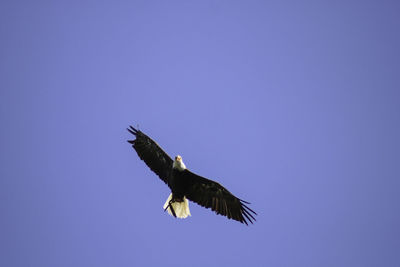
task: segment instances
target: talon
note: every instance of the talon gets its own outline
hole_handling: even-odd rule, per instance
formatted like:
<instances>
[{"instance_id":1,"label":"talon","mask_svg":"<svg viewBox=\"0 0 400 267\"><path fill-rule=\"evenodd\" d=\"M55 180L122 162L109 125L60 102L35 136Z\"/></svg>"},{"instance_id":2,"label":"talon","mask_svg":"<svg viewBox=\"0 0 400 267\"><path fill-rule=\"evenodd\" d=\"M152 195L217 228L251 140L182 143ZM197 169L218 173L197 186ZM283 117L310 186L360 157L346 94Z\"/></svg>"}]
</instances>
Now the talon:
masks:
<instances>
[{"instance_id":1,"label":"talon","mask_svg":"<svg viewBox=\"0 0 400 267\"><path fill-rule=\"evenodd\" d=\"M174 210L172 205L173 201L171 200L169 204L170 208L172 213L175 218L177 217Z\"/></svg>"},{"instance_id":2,"label":"talon","mask_svg":"<svg viewBox=\"0 0 400 267\"><path fill-rule=\"evenodd\" d=\"M166 211L169 207L171 209L172 215L176 218L177 217L173 208L172 203L174 201L170 200L168 206L163 210Z\"/></svg>"}]
</instances>

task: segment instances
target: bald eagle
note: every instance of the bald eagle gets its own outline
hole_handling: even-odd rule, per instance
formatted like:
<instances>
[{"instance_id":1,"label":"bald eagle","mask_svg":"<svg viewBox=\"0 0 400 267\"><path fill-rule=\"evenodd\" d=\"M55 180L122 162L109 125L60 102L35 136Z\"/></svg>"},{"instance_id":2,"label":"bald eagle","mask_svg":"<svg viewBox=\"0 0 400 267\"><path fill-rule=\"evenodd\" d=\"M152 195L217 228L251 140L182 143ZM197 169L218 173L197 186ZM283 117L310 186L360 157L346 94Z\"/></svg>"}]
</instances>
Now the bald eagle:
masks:
<instances>
[{"instance_id":1,"label":"bald eagle","mask_svg":"<svg viewBox=\"0 0 400 267\"><path fill-rule=\"evenodd\" d=\"M137 139L128 141L136 151L140 159L144 161L149 168L165 183L170 187L171 193L167 199L163 207L170 215L180 218L187 218L190 214L188 199L219 214L248 225L248 222L253 223L256 213L245 204L251 204L236 197L225 188L218 183L200 176L188 170L182 160L181 156L177 155L174 160L165 152L161 149L159 145L144 133L131 126L127 130L134 135Z\"/></svg>"}]
</instances>

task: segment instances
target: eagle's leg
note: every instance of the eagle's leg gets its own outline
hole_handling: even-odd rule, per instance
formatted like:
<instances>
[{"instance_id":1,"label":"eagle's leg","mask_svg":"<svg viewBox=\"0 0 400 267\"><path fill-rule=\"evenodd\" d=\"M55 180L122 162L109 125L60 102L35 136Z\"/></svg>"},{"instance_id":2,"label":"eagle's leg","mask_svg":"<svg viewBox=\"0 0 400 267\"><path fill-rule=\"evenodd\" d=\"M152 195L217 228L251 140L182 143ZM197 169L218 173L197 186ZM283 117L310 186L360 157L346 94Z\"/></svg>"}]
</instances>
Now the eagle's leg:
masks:
<instances>
[{"instance_id":1,"label":"eagle's leg","mask_svg":"<svg viewBox=\"0 0 400 267\"><path fill-rule=\"evenodd\" d=\"M176 218L177 217L174 210L172 205L173 201L172 198L169 202L168 206L166 207L164 211L166 211L169 207L171 209L172 215Z\"/></svg>"}]
</instances>

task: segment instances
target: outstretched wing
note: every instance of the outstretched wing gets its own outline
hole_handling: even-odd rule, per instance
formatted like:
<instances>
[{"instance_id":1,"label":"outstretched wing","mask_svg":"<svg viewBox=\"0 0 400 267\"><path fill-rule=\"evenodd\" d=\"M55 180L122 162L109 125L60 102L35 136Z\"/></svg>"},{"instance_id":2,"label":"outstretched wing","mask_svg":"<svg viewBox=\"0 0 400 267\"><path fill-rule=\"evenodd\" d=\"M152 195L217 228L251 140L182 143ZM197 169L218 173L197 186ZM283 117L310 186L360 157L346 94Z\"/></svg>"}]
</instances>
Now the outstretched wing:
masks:
<instances>
[{"instance_id":1,"label":"outstretched wing","mask_svg":"<svg viewBox=\"0 0 400 267\"><path fill-rule=\"evenodd\" d=\"M144 161L149 168L154 172L167 184L170 173L172 169L173 160L162 150L158 144L149 137L139 130L135 129L135 128L131 126L127 130L134 135L135 135L136 139L134 140L128 140L128 141L136 151L140 159Z\"/></svg>"},{"instance_id":2,"label":"outstretched wing","mask_svg":"<svg viewBox=\"0 0 400 267\"><path fill-rule=\"evenodd\" d=\"M218 214L228 217L228 219L232 219L248 225L248 222L253 223L255 220L254 215L258 215L254 211L244 204L251 204L236 197L225 188L218 183L195 174L186 169L184 174L184 178L187 182L186 198L206 208L210 208Z\"/></svg>"}]
</instances>

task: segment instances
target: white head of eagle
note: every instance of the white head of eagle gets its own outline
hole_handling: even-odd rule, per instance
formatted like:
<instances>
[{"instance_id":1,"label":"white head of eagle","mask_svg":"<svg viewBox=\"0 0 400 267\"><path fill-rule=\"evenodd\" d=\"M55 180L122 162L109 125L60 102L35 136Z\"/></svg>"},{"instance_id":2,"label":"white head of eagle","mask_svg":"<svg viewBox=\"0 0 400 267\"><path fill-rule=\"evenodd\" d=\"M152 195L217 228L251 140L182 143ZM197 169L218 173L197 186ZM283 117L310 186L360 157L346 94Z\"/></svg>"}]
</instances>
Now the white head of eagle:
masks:
<instances>
[{"instance_id":1,"label":"white head of eagle","mask_svg":"<svg viewBox=\"0 0 400 267\"><path fill-rule=\"evenodd\" d=\"M178 154L175 158L174 162L173 163L173 167L174 169L178 169L180 171L184 171L186 168L185 164L184 164L181 156L179 155Z\"/></svg>"},{"instance_id":2,"label":"white head of eagle","mask_svg":"<svg viewBox=\"0 0 400 267\"><path fill-rule=\"evenodd\" d=\"M144 161L149 168L170 188L171 192L163 207L171 215L178 218L186 218L191 215L189 208L189 200L194 202L205 208L209 208L216 213L244 224L253 223L256 214L251 208L247 206L249 203L235 196L219 183L196 174L187 169L180 155L177 155L174 160L153 140L141 131L131 126L127 130L137 138L134 140L127 140L136 151L140 159Z\"/></svg>"}]
</instances>

